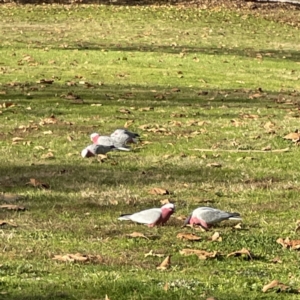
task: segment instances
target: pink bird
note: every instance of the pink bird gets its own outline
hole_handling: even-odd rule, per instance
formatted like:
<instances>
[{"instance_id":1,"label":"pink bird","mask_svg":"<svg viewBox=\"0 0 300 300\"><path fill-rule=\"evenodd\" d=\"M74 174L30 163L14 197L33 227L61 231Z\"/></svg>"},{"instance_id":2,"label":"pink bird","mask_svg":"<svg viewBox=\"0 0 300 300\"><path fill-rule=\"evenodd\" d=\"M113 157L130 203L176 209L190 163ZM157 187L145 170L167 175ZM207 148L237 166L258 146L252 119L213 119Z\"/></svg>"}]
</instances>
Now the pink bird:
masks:
<instances>
[{"instance_id":1,"label":"pink bird","mask_svg":"<svg viewBox=\"0 0 300 300\"><path fill-rule=\"evenodd\" d=\"M90 137L92 142L97 145L109 146L122 147L123 145L119 143L117 143L109 136L101 136L97 133L92 133Z\"/></svg>"},{"instance_id":2,"label":"pink bird","mask_svg":"<svg viewBox=\"0 0 300 300\"><path fill-rule=\"evenodd\" d=\"M131 132L125 129L117 129L109 136L102 136L98 133L92 133L90 137L92 141L94 144L109 145L113 145L117 147L125 147L129 143L137 143L139 140L139 135L136 133Z\"/></svg>"},{"instance_id":3,"label":"pink bird","mask_svg":"<svg viewBox=\"0 0 300 300\"><path fill-rule=\"evenodd\" d=\"M118 148L113 145L108 146L92 144L82 150L81 155L83 157L90 157L95 156L99 154L105 154L108 152L118 150L126 151L130 151L129 149L125 148Z\"/></svg>"},{"instance_id":4,"label":"pink bird","mask_svg":"<svg viewBox=\"0 0 300 300\"><path fill-rule=\"evenodd\" d=\"M220 222L224 220L242 220L239 213L233 213L227 212L217 209L210 207L200 207L196 209L192 212L192 213L186 220L184 224L185 225L189 224L194 225L194 224L199 225L205 229L208 230L211 226L213 224Z\"/></svg>"},{"instance_id":5,"label":"pink bird","mask_svg":"<svg viewBox=\"0 0 300 300\"><path fill-rule=\"evenodd\" d=\"M153 227L159 225L163 225L169 220L170 216L174 213L175 209L175 205L171 203L167 203L160 208L155 208L149 209L134 213L135 214L128 214L122 215L117 219L120 220L130 220L134 222L148 225L148 227Z\"/></svg>"}]
</instances>

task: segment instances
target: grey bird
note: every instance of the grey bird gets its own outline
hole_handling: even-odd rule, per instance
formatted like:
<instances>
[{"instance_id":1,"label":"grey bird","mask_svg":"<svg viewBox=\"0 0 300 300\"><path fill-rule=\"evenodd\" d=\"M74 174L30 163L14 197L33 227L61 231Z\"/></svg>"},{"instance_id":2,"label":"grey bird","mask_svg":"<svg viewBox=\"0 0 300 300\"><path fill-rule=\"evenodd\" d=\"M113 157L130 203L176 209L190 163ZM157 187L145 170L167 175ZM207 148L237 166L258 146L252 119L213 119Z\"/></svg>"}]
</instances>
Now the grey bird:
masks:
<instances>
[{"instance_id":1,"label":"grey bird","mask_svg":"<svg viewBox=\"0 0 300 300\"><path fill-rule=\"evenodd\" d=\"M167 203L160 208L155 208L149 209L134 213L135 214L126 214L122 215L117 219L120 220L130 220L134 222L148 225L148 227L153 227L159 225L163 225L169 220L170 216L174 213L175 209L175 205L171 203Z\"/></svg>"},{"instance_id":2,"label":"grey bird","mask_svg":"<svg viewBox=\"0 0 300 300\"><path fill-rule=\"evenodd\" d=\"M140 138L139 134L129 131L126 129L116 129L110 136L116 143L125 146L129 143L136 143L138 142Z\"/></svg>"},{"instance_id":3,"label":"grey bird","mask_svg":"<svg viewBox=\"0 0 300 300\"><path fill-rule=\"evenodd\" d=\"M185 225L189 224L194 225L194 224L199 225L202 227L207 230L214 224L220 222L224 220L242 220L239 213L233 212L233 213L220 210L215 208L209 207L198 207L200 208L196 208L186 220L184 224Z\"/></svg>"}]
</instances>

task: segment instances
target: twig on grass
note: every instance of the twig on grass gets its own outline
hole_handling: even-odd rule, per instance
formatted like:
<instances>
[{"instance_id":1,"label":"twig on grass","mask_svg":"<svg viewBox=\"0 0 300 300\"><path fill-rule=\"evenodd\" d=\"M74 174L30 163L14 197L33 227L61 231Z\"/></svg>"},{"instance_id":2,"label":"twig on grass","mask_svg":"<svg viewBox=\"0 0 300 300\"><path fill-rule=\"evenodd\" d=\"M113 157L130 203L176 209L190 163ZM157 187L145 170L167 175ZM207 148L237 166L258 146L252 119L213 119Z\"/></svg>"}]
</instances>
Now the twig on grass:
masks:
<instances>
[{"instance_id":1,"label":"twig on grass","mask_svg":"<svg viewBox=\"0 0 300 300\"><path fill-rule=\"evenodd\" d=\"M194 151L211 152L225 152L240 153L238 152L245 153L252 153L250 152L259 153L278 153L287 152L291 149L288 148L271 150L247 150L229 149L206 149L194 148L188 150Z\"/></svg>"}]
</instances>

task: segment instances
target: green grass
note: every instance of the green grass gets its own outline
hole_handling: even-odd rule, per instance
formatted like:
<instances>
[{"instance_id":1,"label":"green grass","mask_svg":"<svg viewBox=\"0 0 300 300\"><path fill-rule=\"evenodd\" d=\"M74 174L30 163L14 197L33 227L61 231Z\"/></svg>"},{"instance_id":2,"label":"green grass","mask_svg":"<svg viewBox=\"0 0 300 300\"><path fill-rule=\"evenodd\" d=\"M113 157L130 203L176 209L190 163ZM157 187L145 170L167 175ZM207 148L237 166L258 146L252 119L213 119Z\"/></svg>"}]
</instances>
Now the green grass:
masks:
<instances>
[{"instance_id":1,"label":"green grass","mask_svg":"<svg viewBox=\"0 0 300 300\"><path fill-rule=\"evenodd\" d=\"M261 290L264 285L276 279L296 289L300 288L298 251L282 248L276 241L278 237L299 239L299 233L295 231L299 208L298 146L282 137L298 128L300 84L299 58L300 40L299 28L280 21L282 11L274 12L217 9L201 10L196 8L147 6L143 7L28 5L24 6L2 5L0 11L0 105L0 141L2 162L0 168L1 202L26 206L26 211L0 211L0 219L19 226L3 225L0 232L0 299L105 299L105 294L110 299L206 299L211 296L220 299L298 299L294 293L269 291L265 294ZM235 229L230 222L223 222L208 232L193 231L202 237L200 242L182 241L175 237L181 232L194 232L189 228L181 228L183 222L179 217L188 215L196 206L210 205L221 209L240 212L243 217L242 229ZM130 153L112 152L104 162L100 158L83 159L79 152L90 143L89 135L96 131L107 134L130 123L129 130L140 133L143 143L136 145ZM151 229L141 225L117 221L119 214L160 206L160 201L167 198L176 204L176 212L164 227ZM52 259L55 255L77 254L100 255L102 260L84 263L60 262ZM200 260L195 256L183 256L178 252L185 248L219 251L218 258ZM248 248L254 256L252 260L242 257L226 257L230 252ZM28 184L31 177L49 185L50 189L37 189ZM155 269L167 255L171 255L171 267L164 271ZM170 190L170 195L153 195L148 192L154 187ZM125 236L135 231L143 233L150 239L133 239ZM252 152L270 146L272 150L290 148L288 152ZM216 230L223 237L221 242L208 241ZM82 100L66 99L69 93L79 96ZM49 116L55 116L55 124L46 123ZM151 250L164 256L145 256ZM53 80L53 84L39 83L42 79ZM278 256L283 263L271 263ZM219 163L222 167L211 167L211 163ZM13 144L15 137L24 139ZM194 149L216 149L212 152ZM300 18L297 10L292 16Z\"/></svg>"}]
</instances>

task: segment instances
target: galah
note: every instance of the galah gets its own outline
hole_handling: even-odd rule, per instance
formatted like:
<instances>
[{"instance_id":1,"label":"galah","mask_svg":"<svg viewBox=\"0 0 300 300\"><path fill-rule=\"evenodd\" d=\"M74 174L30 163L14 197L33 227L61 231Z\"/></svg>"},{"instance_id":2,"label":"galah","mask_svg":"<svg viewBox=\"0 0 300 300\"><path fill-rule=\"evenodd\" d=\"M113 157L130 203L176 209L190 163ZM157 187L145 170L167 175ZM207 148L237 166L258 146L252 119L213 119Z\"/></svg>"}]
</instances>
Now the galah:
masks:
<instances>
[{"instance_id":1,"label":"galah","mask_svg":"<svg viewBox=\"0 0 300 300\"><path fill-rule=\"evenodd\" d=\"M242 220L239 213L234 212L234 213L224 211L210 207L200 207L195 209L192 213L186 220L184 224L185 225L189 224L193 225L194 224L199 225L205 229L209 229L211 225L220 222L224 220Z\"/></svg>"},{"instance_id":2,"label":"galah","mask_svg":"<svg viewBox=\"0 0 300 300\"><path fill-rule=\"evenodd\" d=\"M122 215L117 219L120 220L130 220L134 222L148 225L148 227L153 227L157 225L163 225L169 220L170 216L174 213L175 209L175 205L171 203L167 203L160 208L155 208L149 209L134 213L135 214L128 214Z\"/></svg>"},{"instance_id":3,"label":"galah","mask_svg":"<svg viewBox=\"0 0 300 300\"><path fill-rule=\"evenodd\" d=\"M126 146L127 143L136 143L138 142L140 138L139 134L129 131L125 129L117 129L109 136L118 144L122 144L120 145Z\"/></svg>"},{"instance_id":4,"label":"galah","mask_svg":"<svg viewBox=\"0 0 300 300\"><path fill-rule=\"evenodd\" d=\"M113 145L108 146L104 145L100 145L92 144L90 145L81 151L81 156L84 157L90 157L95 156L99 154L105 154L108 152L118 150L126 151L130 151L129 149L125 148L118 148Z\"/></svg>"},{"instance_id":5,"label":"galah","mask_svg":"<svg viewBox=\"0 0 300 300\"><path fill-rule=\"evenodd\" d=\"M90 137L93 144L107 146L111 146L120 147L124 146L120 143L116 143L110 136L101 136L97 133L92 133Z\"/></svg>"}]
</instances>

